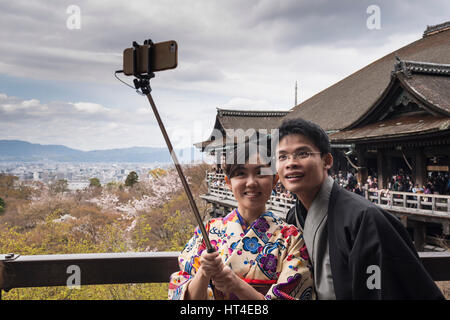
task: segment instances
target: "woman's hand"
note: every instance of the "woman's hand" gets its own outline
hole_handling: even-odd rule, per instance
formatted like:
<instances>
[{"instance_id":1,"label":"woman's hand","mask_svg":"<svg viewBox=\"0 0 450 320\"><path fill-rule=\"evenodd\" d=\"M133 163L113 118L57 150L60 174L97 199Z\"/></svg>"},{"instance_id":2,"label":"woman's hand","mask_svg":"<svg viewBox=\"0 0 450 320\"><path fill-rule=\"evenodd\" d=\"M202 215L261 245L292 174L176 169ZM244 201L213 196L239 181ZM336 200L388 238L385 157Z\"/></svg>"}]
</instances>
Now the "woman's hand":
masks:
<instances>
[{"instance_id":1,"label":"woman's hand","mask_svg":"<svg viewBox=\"0 0 450 320\"><path fill-rule=\"evenodd\" d=\"M196 274L192 280L188 285L186 290L185 299L188 300L207 300L207 290L209 282L213 275L218 274L222 271L224 265L220 256L218 252L209 253L205 250L200 257L200 266Z\"/></svg>"},{"instance_id":2,"label":"woman's hand","mask_svg":"<svg viewBox=\"0 0 450 320\"><path fill-rule=\"evenodd\" d=\"M200 267L192 282L188 286L188 287L185 299L206 299L206 292L209 280L212 279L216 289L226 294L233 293L240 299L254 300L259 299L264 299L264 296L258 292L248 284L237 276L228 266L225 266L219 253L217 252L209 253L205 250L200 257Z\"/></svg>"},{"instance_id":3,"label":"woman's hand","mask_svg":"<svg viewBox=\"0 0 450 320\"><path fill-rule=\"evenodd\" d=\"M231 269L230 267L226 266L224 266L221 271L220 273L213 274L212 279L213 279L213 283L217 289L224 293L228 293L235 292L238 285L241 280Z\"/></svg>"},{"instance_id":4,"label":"woman's hand","mask_svg":"<svg viewBox=\"0 0 450 320\"><path fill-rule=\"evenodd\" d=\"M200 266L199 270L202 274L205 277L209 279L218 274L223 270L224 266L222 259L217 251L210 253L209 253L205 250L202 254L200 258Z\"/></svg>"},{"instance_id":5,"label":"woman's hand","mask_svg":"<svg viewBox=\"0 0 450 320\"><path fill-rule=\"evenodd\" d=\"M225 266L220 273L212 276L213 283L217 289L226 294L232 293L242 300L263 300L264 296L235 274L229 266Z\"/></svg>"}]
</instances>

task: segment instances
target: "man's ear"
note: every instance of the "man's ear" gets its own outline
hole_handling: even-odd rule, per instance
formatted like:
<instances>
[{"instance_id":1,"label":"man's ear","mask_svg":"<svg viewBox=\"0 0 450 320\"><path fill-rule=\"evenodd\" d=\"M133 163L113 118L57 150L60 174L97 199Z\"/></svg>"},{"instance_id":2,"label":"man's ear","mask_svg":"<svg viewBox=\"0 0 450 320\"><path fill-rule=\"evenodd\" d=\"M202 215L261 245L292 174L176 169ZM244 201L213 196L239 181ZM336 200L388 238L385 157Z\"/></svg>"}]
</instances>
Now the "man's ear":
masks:
<instances>
[{"instance_id":1,"label":"man's ear","mask_svg":"<svg viewBox=\"0 0 450 320\"><path fill-rule=\"evenodd\" d=\"M225 175L224 179L226 184L230 190L232 190L230 178L229 180L228 176Z\"/></svg>"},{"instance_id":2,"label":"man's ear","mask_svg":"<svg viewBox=\"0 0 450 320\"><path fill-rule=\"evenodd\" d=\"M331 153L329 153L324 156L324 169L328 170L327 171L332 168L334 159L333 160L333 155L332 157Z\"/></svg>"}]
</instances>

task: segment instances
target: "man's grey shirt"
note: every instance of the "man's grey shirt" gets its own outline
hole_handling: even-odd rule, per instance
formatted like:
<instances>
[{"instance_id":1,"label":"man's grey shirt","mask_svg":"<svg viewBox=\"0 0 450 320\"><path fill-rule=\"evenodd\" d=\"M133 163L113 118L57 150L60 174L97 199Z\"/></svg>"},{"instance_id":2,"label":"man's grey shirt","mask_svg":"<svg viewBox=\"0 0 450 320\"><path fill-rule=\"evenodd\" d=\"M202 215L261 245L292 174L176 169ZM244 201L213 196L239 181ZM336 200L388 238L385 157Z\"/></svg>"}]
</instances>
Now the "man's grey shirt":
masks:
<instances>
[{"instance_id":1,"label":"man's grey shirt","mask_svg":"<svg viewBox=\"0 0 450 320\"><path fill-rule=\"evenodd\" d=\"M330 196L333 185L333 178L327 177L321 187L321 188L313 201L307 213L303 233L305 242L313 267L315 288L318 300L336 300L331 271L329 252L329 247L327 227L327 214ZM298 227L300 224L296 216Z\"/></svg>"}]
</instances>

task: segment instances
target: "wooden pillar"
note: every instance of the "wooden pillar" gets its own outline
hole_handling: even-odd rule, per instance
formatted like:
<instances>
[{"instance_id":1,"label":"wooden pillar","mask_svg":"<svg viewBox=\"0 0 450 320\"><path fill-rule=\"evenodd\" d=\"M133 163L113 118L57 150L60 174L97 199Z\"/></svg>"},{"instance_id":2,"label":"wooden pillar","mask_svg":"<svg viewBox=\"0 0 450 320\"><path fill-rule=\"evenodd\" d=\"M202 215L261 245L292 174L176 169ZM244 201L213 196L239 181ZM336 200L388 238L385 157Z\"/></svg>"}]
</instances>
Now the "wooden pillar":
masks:
<instances>
[{"instance_id":1,"label":"wooden pillar","mask_svg":"<svg viewBox=\"0 0 450 320\"><path fill-rule=\"evenodd\" d=\"M218 205L216 203L212 203L212 207L213 207L211 212L210 213L210 217L215 218L218 216Z\"/></svg>"},{"instance_id":2,"label":"wooden pillar","mask_svg":"<svg viewBox=\"0 0 450 320\"><path fill-rule=\"evenodd\" d=\"M331 174L336 174L341 170L346 170L346 168L344 168L344 165L347 166L347 161L343 155L343 151L342 151L338 149L333 149L332 148L331 153L333 157L333 166L331 169Z\"/></svg>"},{"instance_id":3,"label":"wooden pillar","mask_svg":"<svg viewBox=\"0 0 450 320\"><path fill-rule=\"evenodd\" d=\"M400 220L402 224L405 228L405 230L408 226L408 217L405 215L404 215L400 217Z\"/></svg>"},{"instance_id":4,"label":"wooden pillar","mask_svg":"<svg viewBox=\"0 0 450 320\"><path fill-rule=\"evenodd\" d=\"M414 184L418 184L420 186L424 185L426 182L426 158L425 156L422 148L418 148L415 154L415 179Z\"/></svg>"},{"instance_id":5,"label":"wooden pillar","mask_svg":"<svg viewBox=\"0 0 450 320\"><path fill-rule=\"evenodd\" d=\"M423 248L425 244L426 234L426 224L423 222L415 221L413 225L414 227L414 244L416 248L417 251L423 251Z\"/></svg>"},{"instance_id":6,"label":"wooden pillar","mask_svg":"<svg viewBox=\"0 0 450 320\"><path fill-rule=\"evenodd\" d=\"M377 167L378 183L379 189L385 189L388 187L388 183L390 179L390 177L388 173L387 172L387 167L385 159L384 152L382 149L378 149L377 152Z\"/></svg>"},{"instance_id":7,"label":"wooden pillar","mask_svg":"<svg viewBox=\"0 0 450 320\"><path fill-rule=\"evenodd\" d=\"M442 223L443 235L448 236L450 235L450 223L448 222L444 222Z\"/></svg>"},{"instance_id":8,"label":"wooden pillar","mask_svg":"<svg viewBox=\"0 0 450 320\"><path fill-rule=\"evenodd\" d=\"M358 182L362 185L366 184L366 183L368 176L368 171L366 165L366 160L364 155L365 151L365 150L361 148L357 148L356 151L358 167L361 167L358 170L357 174L357 178Z\"/></svg>"},{"instance_id":9,"label":"wooden pillar","mask_svg":"<svg viewBox=\"0 0 450 320\"><path fill-rule=\"evenodd\" d=\"M383 158L383 165L385 174L386 184L386 189L388 185L388 184L391 180L393 175L392 162L392 156L387 155L385 154Z\"/></svg>"}]
</instances>

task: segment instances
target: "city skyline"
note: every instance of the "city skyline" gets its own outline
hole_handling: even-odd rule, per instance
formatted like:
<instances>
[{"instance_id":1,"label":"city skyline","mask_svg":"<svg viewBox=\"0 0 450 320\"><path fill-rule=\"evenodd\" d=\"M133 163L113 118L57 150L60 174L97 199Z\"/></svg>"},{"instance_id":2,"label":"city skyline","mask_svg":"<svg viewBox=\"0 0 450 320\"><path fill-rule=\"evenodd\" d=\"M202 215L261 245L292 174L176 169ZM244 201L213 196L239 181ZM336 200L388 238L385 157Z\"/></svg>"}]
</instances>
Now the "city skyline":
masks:
<instances>
[{"instance_id":1,"label":"city skyline","mask_svg":"<svg viewBox=\"0 0 450 320\"><path fill-rule=\"evenodd\" d=\"M49 184L59 180L66 180L69 184L69 189L71 185L83 188L88 186L91 178L98 178L101 184L104 185L110 182L124 182L127 176L131 171L135 171L138 175L140 180L147 180L151 178L150 170L157 168L166 169L172 168L170 164L164 163L82 163L68 162L64 163L60 162L31 162L27 163L13 162L0 162L0 174L6 174L15 176L21 181L37 181Z\"/></svg>"}]
</instances>

